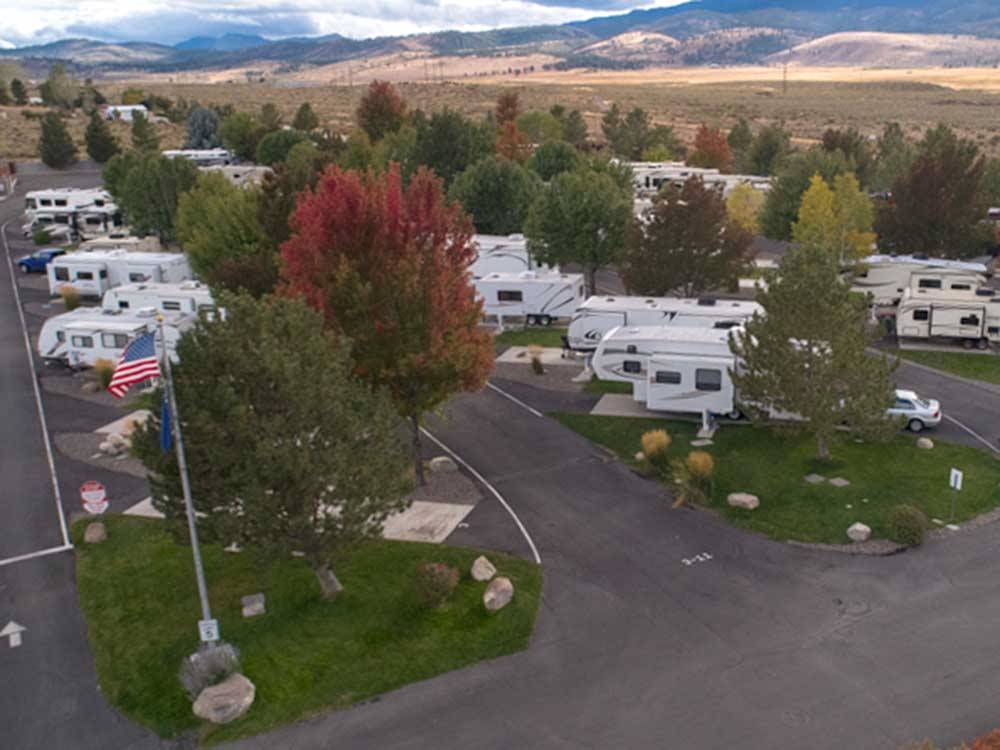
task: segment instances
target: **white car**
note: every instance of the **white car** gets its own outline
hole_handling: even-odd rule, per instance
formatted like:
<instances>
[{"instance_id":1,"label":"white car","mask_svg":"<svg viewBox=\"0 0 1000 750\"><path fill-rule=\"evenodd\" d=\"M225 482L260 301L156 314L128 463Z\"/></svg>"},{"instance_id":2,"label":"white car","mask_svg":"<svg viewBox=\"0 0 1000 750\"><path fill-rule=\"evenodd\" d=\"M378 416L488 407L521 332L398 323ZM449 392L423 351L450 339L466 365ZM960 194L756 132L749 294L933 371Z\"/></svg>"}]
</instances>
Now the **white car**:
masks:
<instances>
[{"instance_id":1,"label":"white car","mask_svg":"<svg viewBox=\"0 0 1000 750\"><path fill-rule=\"evenodd\" d=\"M942 416L939 402L935 400L926 400L919 397L917 393L911 390L895 390L895 404L886 411L891 416L905 418L907 428L913 432L919 432L928 427L935 427L941 422Z\"/></svg>"}]
</instances>

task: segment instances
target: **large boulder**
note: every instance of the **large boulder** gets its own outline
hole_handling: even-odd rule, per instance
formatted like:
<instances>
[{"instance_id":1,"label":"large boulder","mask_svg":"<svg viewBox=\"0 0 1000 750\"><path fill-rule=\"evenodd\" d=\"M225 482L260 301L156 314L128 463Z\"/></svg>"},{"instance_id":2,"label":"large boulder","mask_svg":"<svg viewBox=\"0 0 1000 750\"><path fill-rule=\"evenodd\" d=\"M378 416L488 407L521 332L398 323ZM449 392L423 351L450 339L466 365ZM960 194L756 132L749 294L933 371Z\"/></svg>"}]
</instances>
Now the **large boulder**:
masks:
<instances>
[{"instance_id":1,"label":"large boulder","mask_svg":"<svg viewBox=\"0 0 1000 750\"><path fill-rule=\"evenodd\" d=\"M856 522L849 527L847 531L848 537L854 542L863 542L868 540L871 535L871 531L870 527L860 522Z\"/></svg>"},{"instance_id":2,"label":"large boulder","mask_svg":"<svg viewBox=\"0 0 1000 750\"><path fill-rule=\"evenodd\" d=\"M494 565L484 556L479 556L472 565L470 572L474 580L482 582L489 581L496 575L497 571Z\"/></svg>"},{"instance_id":3,"label":"large boulder","mask_svg":"<svg viewBox=\"0 0 1000 750\"><path fill-rule=\"evenodd\" d=\"M86 527L84 535L84 541L88 544L98 544L104 542L107 538L107 531L104 522L92 522Z\"/></svg>"},{"instance_id":4,"label":"large boulder","mask_svg":"<svg viewBox=\"0 0 1000 750\"><path fill-rule=\"evenodd\" d=\"M451 458L447 456L438 456L431 459L429 463L430 471L434 473L443 473L454 472L458 470L458 467L455 461Z\"/></svg>"},{"instance_id":5,"label":"large boulder","mask_svg":"<svg viewBox=\"0 0 1000 750\"><path fill-rule=\"evenodd\" d=\"M205 688L198 696L193 705L193 713L200 718L215 724L227 724L245 714L253 703L255 696L255 685L242 674L234 673L221 683Z\"/></svg>"},{"instance_id":6,"label":"large boulder","mask_svg":"<svg viewBox=\"0 0 1000 750\"><path fill-rule=\"evenodd\" d=\"M934 442L930 438L924 437L919 437L916 442L917 448L925 450L932 450L934 447Z\"/></svg>"},{"instance_id":7,"label":"large boulder","mask_svg":"<svg viewBox=\"0 0 1000 750\"><path fill-rule=\"evenodd\" d=\"M730 493L727 497L728 506L749 510L754 510L759 507L760 503L759 498L755 495L749 493L740 492L736 493Z\"/></svg>"},{"instance_id":8,"label":"large boulder","mask_svg":"<svg viewBox=\"0 0 1000 750\"><path fill-rule=\"evenodd\" d=\"M489 583L483 596L484 605L487 610L493 612L497 611L509 604L512 599L514 591L512 582L507 577L496 577Z\"/></svg>"}]
</instances>

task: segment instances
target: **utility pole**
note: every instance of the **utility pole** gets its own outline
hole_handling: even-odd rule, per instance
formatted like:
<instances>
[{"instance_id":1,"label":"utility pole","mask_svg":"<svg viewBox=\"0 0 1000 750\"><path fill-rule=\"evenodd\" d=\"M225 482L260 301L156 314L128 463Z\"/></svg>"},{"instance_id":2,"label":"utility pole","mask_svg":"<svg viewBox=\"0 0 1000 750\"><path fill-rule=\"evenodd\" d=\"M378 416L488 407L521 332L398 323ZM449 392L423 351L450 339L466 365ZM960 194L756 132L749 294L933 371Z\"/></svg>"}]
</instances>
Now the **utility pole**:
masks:
<instances>
[{"instance_id":1,"label":"utility pole","mask_svg":"<svg viewBox=\"0 0 1000 750\"><path fill-rule=\"evenodd\" d=\"M199 623L201 640L211 644L219 641L218 626L212 618L196 526L196 516L194 510L189 478L180 425L180 420L172 376L172 372L163 325L163 315L157 315L160 338L163 347L164 377L170 412L170 421L173 434L188 524L191 546L202 613L202 619Z\"/></svg>"}]
</instances>

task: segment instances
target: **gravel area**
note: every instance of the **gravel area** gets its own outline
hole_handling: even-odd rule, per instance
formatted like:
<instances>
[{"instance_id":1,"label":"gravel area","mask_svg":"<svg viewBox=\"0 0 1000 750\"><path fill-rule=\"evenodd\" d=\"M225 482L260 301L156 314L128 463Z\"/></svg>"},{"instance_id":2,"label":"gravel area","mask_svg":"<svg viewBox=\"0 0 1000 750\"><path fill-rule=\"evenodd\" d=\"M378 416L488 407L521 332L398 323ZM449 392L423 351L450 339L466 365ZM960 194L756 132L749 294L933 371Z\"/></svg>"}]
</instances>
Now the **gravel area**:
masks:
<instances>
[{"instance_id":1,"label":"gravel area","mask_svg":"<svg viewBox=\"0 0 1000 750\"><path fill-rule=\"evenodd\" d=\"M547 366L543 375L536 375L528 364L496 363L495 376L505 380L517 382L542 389L566 392L581 393L583 384L573 382L573 378L579 375L582 371L582 365L578 363Z\"/></svg>"},{"instance_id":2,"label":"gravel area","mask_svg":"<svg viewBox=\"0 0 1000 750\"><path fill-rule=\"evenodd\" d=\"M110 457L100 453L98 447L108 436L95 433L62 433L54 436L54 443L59 451L71 458L106 470L124 473L140 478L146 478L146 471L142 463L138 460L129 456L121 458Z\"/></svg>"}]
</instances>

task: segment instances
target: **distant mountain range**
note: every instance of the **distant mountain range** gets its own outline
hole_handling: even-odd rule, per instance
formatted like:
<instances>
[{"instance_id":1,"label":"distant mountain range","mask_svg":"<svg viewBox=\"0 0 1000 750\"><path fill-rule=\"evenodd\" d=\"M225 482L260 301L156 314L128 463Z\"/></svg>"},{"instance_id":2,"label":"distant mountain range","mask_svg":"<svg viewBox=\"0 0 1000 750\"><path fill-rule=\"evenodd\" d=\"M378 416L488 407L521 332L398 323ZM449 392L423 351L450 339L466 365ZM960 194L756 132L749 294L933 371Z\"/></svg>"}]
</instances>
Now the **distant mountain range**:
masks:
<instances>
[{"instance_id":1,"label":"distant mountain range","mask_svg":"<svg viewBox=\"0 0 1000 750\"><path fill-rule=\"evenodd\" d=\"M31 69L41 69L58 59L85 73L137 70L158 72L216 70L251 67L256 63L277 64L289 70L397 54L493 56L542 53L558 67L639 67L651 65L753 64L786 60L817 65L851 64L892 66L1000 64L1000 2L989 0L699 0L665 8L655 8L561 25L498 29L481 32L446 32L356 40L337 35L273 40L251 35L230 34L220 37L197 37L173 46L148 43L107 43L72 38L38 46L0 50L0 57L17 57Z\"/></svg>"}]
</instances>

